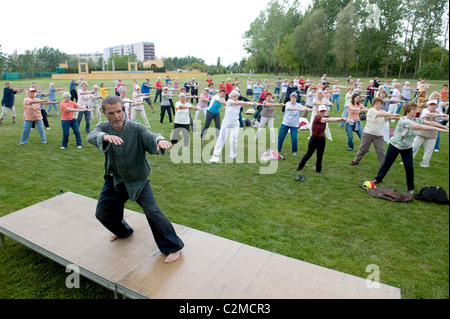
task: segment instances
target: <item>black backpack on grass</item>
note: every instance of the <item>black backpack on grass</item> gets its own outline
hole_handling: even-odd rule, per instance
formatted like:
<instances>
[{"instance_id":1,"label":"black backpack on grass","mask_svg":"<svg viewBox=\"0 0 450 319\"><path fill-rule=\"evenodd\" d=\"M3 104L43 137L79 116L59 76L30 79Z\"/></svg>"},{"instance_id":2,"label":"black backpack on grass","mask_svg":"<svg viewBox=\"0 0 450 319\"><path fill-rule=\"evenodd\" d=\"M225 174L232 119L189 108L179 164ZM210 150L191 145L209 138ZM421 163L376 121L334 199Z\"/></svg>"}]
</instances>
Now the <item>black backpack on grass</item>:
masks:
<instances>
[{"instance_id":1,"label":"black backpack on grass","mask_svg":"<svg viewBox=\"0 0 450 319\"><path fill-rule=\"evenodd\" d=\"M440 187L434 186L427 186L423 188L422 188L419 193L414 196L415 199L418 200L429 202L433 202L439 204L444 204L448 205L449 203L449 199L447 198L446 191Z\"/></svg>"}]
</instances>

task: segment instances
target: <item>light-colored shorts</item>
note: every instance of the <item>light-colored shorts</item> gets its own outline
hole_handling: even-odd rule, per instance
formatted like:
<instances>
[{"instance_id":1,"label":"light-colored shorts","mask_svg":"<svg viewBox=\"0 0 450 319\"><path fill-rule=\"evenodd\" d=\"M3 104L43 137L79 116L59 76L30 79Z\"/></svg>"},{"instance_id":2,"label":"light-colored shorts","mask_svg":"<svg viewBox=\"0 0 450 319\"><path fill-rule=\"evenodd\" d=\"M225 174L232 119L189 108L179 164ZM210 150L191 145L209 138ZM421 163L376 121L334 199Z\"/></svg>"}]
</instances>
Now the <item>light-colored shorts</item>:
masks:
<instances>
[{"instance_id":1,"label":"light-colored shorts","mask_svg":"<svg viewBox=\"0 0 450 319\"><path fill-rule=\"evenodd\" d=\"M14 106L10 108L8 107L2 106L1 118L4 119L6 118L9 111L11 112L11 116L14 117L16 117L16 113L15 108Z\"/></svg>"}]
</instances>

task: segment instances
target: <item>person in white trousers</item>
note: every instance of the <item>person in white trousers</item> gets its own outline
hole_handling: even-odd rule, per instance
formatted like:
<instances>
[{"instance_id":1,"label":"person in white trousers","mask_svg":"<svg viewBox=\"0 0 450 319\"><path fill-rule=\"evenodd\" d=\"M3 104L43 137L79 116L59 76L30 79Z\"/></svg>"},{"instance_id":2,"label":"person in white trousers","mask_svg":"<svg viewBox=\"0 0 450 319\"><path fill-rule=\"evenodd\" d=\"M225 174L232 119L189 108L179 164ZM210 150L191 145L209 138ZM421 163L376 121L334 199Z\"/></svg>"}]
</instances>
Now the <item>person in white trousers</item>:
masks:
<instances>
[{"instance_id":1,"label":"person in white trousers","mask_svg":"<svg viewBox=\"0 0 450 319\"><path fill-rule=\"evenodd\" d=\"M436 142L437 136L438 135L436 131L419 131L414 139L412 147L413 151L413 158L415 158L420 148L424 145L424 150L423 159L419 166L426 168L429 167L430 160L433 153ZM427 107L421 113L420 118L425 119L423 120L439 123L441 117L448 120L448 115L436 111L439 102L436 100L429 100L427 103Z\"/></svg>"},{"instance_id":2,"label":"person in white trousers","mask_svg":"<svg viewBox=\"0 0 450 319\"><path fill-rule=\"evenodd\" d=\"M226 104L225 113L224 119L221 126L219 134L218 139L214 148L213 154L210 162L214 163L218 163L220 160L219 156L220 156L226 140L229 134L230 136L230 158L235 159L237 155L237 139L239 132L239 118L240 108L243 106L253 106L254 103L250 102L239 101L238 98L240 94L238 91L234 90L229 94L229 98Z\"/></svg>"}]
</instances>

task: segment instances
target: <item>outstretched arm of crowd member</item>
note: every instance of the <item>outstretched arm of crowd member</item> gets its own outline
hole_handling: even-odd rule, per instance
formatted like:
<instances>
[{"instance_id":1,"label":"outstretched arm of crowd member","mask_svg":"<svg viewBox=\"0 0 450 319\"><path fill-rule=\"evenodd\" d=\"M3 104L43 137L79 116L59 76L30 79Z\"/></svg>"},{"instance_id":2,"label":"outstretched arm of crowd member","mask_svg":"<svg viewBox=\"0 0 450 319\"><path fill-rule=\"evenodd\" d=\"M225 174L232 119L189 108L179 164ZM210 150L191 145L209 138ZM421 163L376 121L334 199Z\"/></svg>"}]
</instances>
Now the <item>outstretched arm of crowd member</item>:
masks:
<instances>
[{"instance_id":1,"label":"outstretched arm of crowd member","mask_svg":"<svg viewBox=\"0 0 450 319\"><path fill-rule=\"evenodd\" d=\"M276 107L281 106L279 107L285 106L285 103L278 103L266 102L268 103L262 105L265 107Z\"/></svg>"},{"instance_id":2,"label":"outstretched arm of crowd member","mask_svg":"<svg viewBox=\"0 0 450 319\"><path fill-rule=\"evenodd\" d=\"M431 130L445 132L449 132L449 128L443 125L439 124L435 122L427 121L425 121L425 124L412 123L409 127L410 129L415 130L421 130L419 131L427 130Z\"/></svg>"},{"instance_id":3,"label":"outstretched arm of crowd member","mask_svg":"<svg viewBox=\"0 0 450 319\"><path fill-rule=\"evenodd\" d=\"M256 104L253 102L236 101L231 101L231 104L229 105L238 106L236 105L247 106L252 106ZM261 104L263 103L258 103Z\"/></svg>"},{"instance_id":4,"label":"outstretched arm of crowd member","mask_svg":"<svg viewBox=\"0 0 450 319\"><path fill-rule=\"evenodd\" d=\"M321 120L322 123L333 122L349 121L346 119L348 118L342 117L322 117Z\"/></svg>"},{"instance_id":5,"label":"outstretched arm of crowd member","mask_svg":"<svg viewBox=\"0 0 450 319\"><path fill-rule=\"evenodd\" d=\"M313 108L309 108L305 106L296 107L290 106L286 109L293 111L302 111L306 110L311 111L312 109Z\"/></svg>"},{"instance_id":6,"label":"outstretched arm of crowd member","mask_svg":"<svg viewBox=\"0 0 450 319\"><path fill-rule=\"evenodd\" d=\"M402 116L400 114L396 114L385 112L387 111L380 110L376 116L377 117L383 117L394 120L396 119L400 119Z\"/></svg>"},{"instance_id":7,"label":"outstretched arm of crowd member","mask_svg":"<svg viewBox=\"0 0 450 319\"><path fill-rule=\"evenodd\" d=\"M29 102L24 104L26 105L38 104L56 104L61 102L55 101L42 100L40 99L35 98L34 99L27 101Z\"/></svg>"}]
</instances>

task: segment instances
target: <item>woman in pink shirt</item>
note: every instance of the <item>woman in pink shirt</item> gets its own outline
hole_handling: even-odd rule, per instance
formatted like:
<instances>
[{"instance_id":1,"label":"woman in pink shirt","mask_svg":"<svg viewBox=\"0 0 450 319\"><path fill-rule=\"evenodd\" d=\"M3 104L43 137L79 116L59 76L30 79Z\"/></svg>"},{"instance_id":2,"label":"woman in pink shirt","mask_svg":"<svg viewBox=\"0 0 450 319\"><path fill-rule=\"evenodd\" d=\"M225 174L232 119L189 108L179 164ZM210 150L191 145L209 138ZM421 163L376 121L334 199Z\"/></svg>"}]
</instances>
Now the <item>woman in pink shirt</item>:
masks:
<instances>
[{"instance_id":1,"label":"woman in pink shirt","mask_svg":"<svg viewBox=\"0 0 450 319\"><path fill-rule=\"evenodd\" d=\"M39 133L42 143L46 144L47 142L42 117L40 104L52 104L56 102L52 101L46 101L39 99L35 98L37 90L34 88L28 88L28 96L24 100L24 125L20 141L20 145L27 143L33 123L35 123Z\"/></svg>"},{"instance_id":2,"label":"woman in pink shirt","mask_svg":"<svg viewBox=\"0 0 450 319\"><path fill-rule=\"evenodd\" d=\"M79 112L88 111L88 109L80 107L72 101L70 99L70 92L63 92L63 100L60 105L61 113L61 121L63 133L63 136L61 149L67 148L69 139L70 128L72 128L74 134L76 139L76 143L78 148L82 148L82 143L77 118L76 120L74 112Z\"/></svg>"},{"instance_id":3,"label":"woman in pink shirt","mask_svg":"<svg viewBox=\"0 0 450 319\"><path fill-rule=\"evenodd\" d=\"M206 118L206 114L208 103L210 99L209 90L208 88L205 88L203 92L200 96L199 101L197 107L201 109L196 111L195 120L196 122L198 119L200 114L203 112L205 118Z\"/></svg>"},{"instance_id":4,"label":"woman in pink shirt","mask_svg":"<svg viewBox=\"0 0 450 319\"><path fill-rule=\"evenodd\" d=\"M351 103L348 106L348 112L349 112L345 126L348 138L348 151L352 151L354 146L353 141L353 131L356 131L360 139L363 132L363 128L360 119L359 115L361 110L368 111L368 110L364 105L360 103L361 99L361 95L357 93L352 95Z\"/></svg>"}]
</instances>

